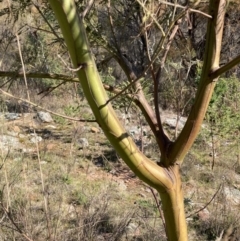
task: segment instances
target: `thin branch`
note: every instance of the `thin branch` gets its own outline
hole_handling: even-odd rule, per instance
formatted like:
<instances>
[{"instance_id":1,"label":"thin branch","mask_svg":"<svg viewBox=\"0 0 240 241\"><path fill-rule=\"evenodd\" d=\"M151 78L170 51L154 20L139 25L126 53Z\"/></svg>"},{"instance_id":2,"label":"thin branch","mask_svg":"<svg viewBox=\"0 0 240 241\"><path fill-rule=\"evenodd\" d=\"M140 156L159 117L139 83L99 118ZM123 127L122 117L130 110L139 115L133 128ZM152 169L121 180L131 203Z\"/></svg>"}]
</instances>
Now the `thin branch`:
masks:
<instances>
[{"instance_id":1,"label":"thin branch","mask_svg":"<svg viewBox=\"0 0 240 241\"><path fill-rule=\"evenodd\" d=\"M144 3L143 3L139 0L136 1L141 5L141 6L147 13L155 23L157 27L158 27L161 32L163 36L167 36L166 35L162 27L157 20L149 10L145 7Z\"/></svg>"},{"instance_id":2,"label":"thin branch","mask_svg":"<svg viewBox=\"0 0 240 241\"><path fill-rule=\"evenodd\" d=\"M68 65L64 60L58 53L57 55L62 62L69 71L77 72L85 66L82 64L78 66L80 67L76 68L72 68L68 66Z\"/></svg>"},{"instance_id":3,"label":"thin branch","mask_svg":"<svg viewBox=\"0 0 240 241\"><path fill-rule=\"evenodd\" d=\"M188 215L186 218L188 218L198 213L203 210L208 206L209 206L216 196L220 190L222 186L222 184L221 184L218 189L210 200L210 201L205 204L204 207Z\"/></svg>"},{"instance_id":4,"label":"thin branch","mask_svg":"<svg viewBox=\"0 0 240 241\"><path fill-rule=\"evenodd\" d=\"M176 23L174 28L168 40L168 42L166 46L164 54L162 58L160 66L156 75L155 77L153 74L154 84L154 101L156 116L158 124L159 130L159 134L160 134L159 138L161 138L163 143L163 148L162 146L161 151L163 159L166 157L166 150L169 148L166 148L170 141L169 139L164 132L164 131L161 120L159 107L158 88L162 72L162 70L164 67L165 63L170 47L175 36L179 27L178 23L179 24L181 20L178 20Z\"/></svg>"},{"instance_id":5,"label":"thin branch","mask_svg":"<svg viewBox=\"0 0 240 241\"><path fill-rule=\"evenodd\" d=\"M18 34L16 34L16 37L18 46L19 54L22 66L24 79L26 88L27 96L29 102L30 100L30 96L28 86L26 75L25 67L22 55L21 47Z\"/></svg>"},{"instance_id":6,"label":"thin branch","mask_svg":"<svg viewBox=\"0 0 240 241\"><path fill-rule=\"evenodd\" d=\"M52 32L56 37L59 41L60 39L61 44L64 44L65 45L62 38L60 38L55 30L47 19L46 17L37 4L33 3L34 7L35 6L42 17L47 24L49 28L50 28Z\"/></svg>"},{"instance_id":7,"label":"thin branch","mask_svg":"<svg viewBox=\"0 0 240 241\"><path fill-rule=\"evenodd\" d=\"M115 47L117 49L118 53L120 53L120 49L118 43L115 33L113 25L113 21L111 13L111 0L108 0L107 5L108 18L109 20L111 33L112 33L115 44L114 48Z\"/></svg>"},{"instance_id":8,"label":"thin branch","mask_svg":"<svg viewBox=\"0 0 240 241\"><path fill-rule=\"evenodd\" d=\"M25 75L29 78L46 78L53 79L64 80L63 84L67 82L72 82L79 83L79 79L77 77L73 77L66 75L51 73L38 73L30 72ZM109 85L103 84L105 89L106 90L112 93L119 94L121 91L121 94L125 92L133 83L132 82L123 90ZM23 77L23 73L6 71L0 71L0 77L10 77L19 78ZM118 97L118 95L113 97L108 100L109 102L113 100ZM134 97L130 94L128 94L126 95L130 98ZM4 84L0 86L0 88L4 86L4 85L9 82L5 82ZM54 88L55 90L55 87L52 87L51 90ZM37 93L40 94L42 93Z\"/></svg>"},{"instance_id":9,"label":"thin branch","mask_svg":"<svg viewBox=\"0 0 240 241\"><path fill-rule=\"evenodd\" d=\"M159 2L167 5L172 6L179 8L184 9L186 10L187 8L190 12L194 12L202 15L208 18L212 19L212 16L199 10L194 9L187 7L189 6L184 6L177 4L165 1L159 0Z\"/></svg>"},{"instance_id":10,"label":"thin branch","mask_svg":"<svg viewBox=\"0 0 240 241\"><path fill-rule=\"evenodd\" d=\"M107 105L109 103L120 96L121 95L126 91L138 81L139 81L139 78L136 79L131 82L125 87L121 90L114 96L108 99L106 103ZM131 95L132 97L134 96L132 95Z\"/></svg>"},{"instance_id":11,"label":"thin branch","mask_svg":"<svg viewBox=\"0 0 240 241\"><path fill-rule=\"evenodd\" d=\"M177 21L183 18L187 12L187 9L186 9L180 13L176 16L175 20L170 23L167 31L166 36L165 36L159 41L158 45L155 50L153 54L152 55L152 62L156 62L154 61L158 58L159 54L163 49L164 43L167 37L170 33L171 31L175 26Z\"/></svg>"},{"instance_id":12,"label":"thin branch","mask_svg":"<svg viewBox=\"0 0 240 241\"><path fill-rule=\"evenodd\" d=\"M235 66L240 63L240 55L238 56L223 66L214 71L215 72L210 73L209 77L212 79L214 79L218 77L222 74L229 70Z\"/></svg>"},{"instance_id":13,"label":"thin branch","mask_svg":"<svg viewBox=\"0 0 240 241\"><path fill-rule=\"evenodd\" d=\"M96 120L92 120L78 119L63 115L52 111L47 109L32 102L22 98L18 97L15 96L9 93L4 91L5 90L0 89L0 93L1 92L5 95L10 97L27 103L35 107L50 113L56 116L58 116L69 120L81 122L96 122Z\"/></svg>"},{"instance_id":14,"label":"thin branch","mask_svg":"<svg viewBox=\"0 0 240 241\"><path fill-rule=\"evenodd\" d=\"M17 224L14 220L12 216L10 211L9 211L4 207L2 203L1 202L2 209L3 209L5 213L8 217L12 224L14 225L15 229L13 227L13 229L22 235L25 239L29 241L33 241L33 240L29 238Z\"/></svg>"},{"instance_id":15,"label":"thin branch","mask_svg":"<svg viewBox=\"0 0 240 241\"><path fill-rule=\"evenodd\" d=\"M160 217L162 221L165 231L166 234L166 225L162 210L160 206L160 204L156 196L156 195L151 187L148 187L150 190L154 198L155 202L157 206L158 212L159 210Z\"/></svg>"},{"instance_id":16,"label":"thin branch","mask_svg":"<svg viewBox=\"0 0 240 241\"><path fill-rule=\"evenodd\" d=\"M80 16L83 20L87 14L91 9L95 1L96 0L90 0L87 4L84 10Z\"/></svg>"},{"instance_id":17,"label":"thin branch","mask_svg":"<svg viewBox=\"0 0 240 241\"><path fill-rule=\"evenodd\" d=\"M44 206L44 212L46 219L47 226L48 232L48 237L50 241L52 240L52 236L51 227L49 210L47 197L46 192L44 178L42 168L40 155L38 142L36 140L36 146L37 156L39 168L40 175L41 181L42 191ZM34 131L34 135L36 135L35 129Z\"/></svg>"},{"instance_id":18,"label":"thin branch","mask_svg":"<svg viewBox=\"0 0 240 241\"><path fill-rule=\"evenodd\" d=\"M29 73L25 73L27 78L43 78L56 79L68 81L75 82L79 82L79 79L76 77L69 76L67 75L51 73L44 73L28 72ZM12 77L19 78L24 77L24 74L21 72L2 71L0 71L0 72L0 77Z\"/></svg>"},{"instance_id":19,"label":"thin branch","mask_svg":"<svg viewBox=\"0 0 240 241\"><path fill-rule=\"evenodd\" d=\"M42 91L41 91L38 93L36 94L39 95L45 93L41 98L42 99L48 95L56 89L67 82L68 81L64 81L59 84L53 87L50 87Z\"/></svg>"}]
</instances>

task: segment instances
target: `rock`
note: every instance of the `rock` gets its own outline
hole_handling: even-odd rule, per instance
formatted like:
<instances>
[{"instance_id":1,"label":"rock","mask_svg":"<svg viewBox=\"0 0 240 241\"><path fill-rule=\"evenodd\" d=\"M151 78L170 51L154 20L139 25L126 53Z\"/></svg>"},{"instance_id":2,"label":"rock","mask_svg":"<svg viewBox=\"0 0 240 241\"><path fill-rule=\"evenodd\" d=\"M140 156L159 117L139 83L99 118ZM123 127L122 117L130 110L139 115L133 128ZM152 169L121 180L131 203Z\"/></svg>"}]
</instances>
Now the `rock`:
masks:
<instances>
[{"instance_id":1,"label":"rock","mask_svg":"<svg viewBox=\"0 0 240 241\"><path fill-rule=\"evenodd\" d=\"M127 188L127 187L124 182L123 180L118 180L117 183L118 181L118 186L121 191L125 191Z\"/></svg>"},{"instance_id":2,"label":"rock","mask_svg":"<svg viewBox=\"0 0 240 241\"><path fill-rule=\"evenodd\" d=\"M128 124L130 121L132 117L130 113L121 113L120 116L121 121L122 120L124 124Z\"/></svg>"},{"instance_id":3,"label":"rock","mask_svg":"<svg viewBox=\"0 0 240 241\"><path fill-rule=\"evenodd\" d=\"M23 115L19 113L6 113L5 116L6 119L10 121L18 119Z\"/></svg>"},{"instance_id":4,"label":"rock","mask_svg":"<svg viewBox=\"0 0 240 241\"><path fill-rule=\"evenodd\" d=\"M99 133L101 131L99 129L95 127L91 127L91 132L94 133Z\"/></svg>"},{"instance_id":5,"label":"rock","mask_svg":"<svg viewBox=\"0 0 240 241\"><path fill-rule=\"evenodd\" d=\"M150 132L150 128L146 126L128 126L130 127L126 127L128 131L131 135L132 136L137 139L139 139L140 137L144 138L142 137L147 137L147 136Z\"/></svg>"},{"instance_id":6,"label":"rock","mask_svg":"<svg viewBox=\"0 0 240 241\"><path fill-rule=\"evenodd\" d=\"M146 198L146 194L142 193L139 193L138 195L143 198Z\"/></svg>"},{"instance_id":7,"label":"rock","mask_svg":"<svg viewBox=\"0 0 240 241\"><path fill-rule=\"evenodd\" d=\"M37 117L40 121L44 123L48 123L53 122L53 120L51 116L48 112L39 111L38 113L37 111Z\"/></svg>"},{"instance_id":8,"label":"rock","mask_svg":"<svg viewBox=\"0 0 240 241\"><path fill-rule=\"evenodd\" d=\"M136 126L131 126L129 129L129 133L133 136L140 135L140 129Z\"/></svg>"},{"instance_id":9,"label":"rock","mask_svg":"<svg viewBox=\"0 0 240 241\"><path fill-rule=\"evenodd\" d=\"M177 117L173 118L166 118L164 122L162 123L164 123L170 127L174 129L176 128L177 121ZM178 129L180 130L184 127L186 120L182 118L178 121Z\"/></svg>"},{"instance_id":10,"label":"rock","mask_svg":"<svg viewBox=\"0 0 240 241\"><path fill-rule=\"evenodd\" d=\"M57 129L57 127L53 125L48 125L44 127L46 128L53 129Z\"/></svg>"},{"instance_id":11,"label":"rock","mask_svg":"<svg viewBox=\"0 0 240 241\"><path fill-rule=\"evenodd\" d=\"M8 145L13 145L11 146L17 145L19 141L18 142L18 138L10 136L5 135L1 135L0 138L0 144L1 146Z\"/></svg>"},{"instance_id":12,"label":"rock","mask_svg":"<svg viewBox=\"0 0 240 241\"><path fill-rule=\"evenodd\" d=\"M37 136L37 135L33 133L32 135L34 136L30 139L31 142L36 144L37 143L42 141L42 137L41 136Z\"/></svg>"},{"instance_id":13,"label":"rock","mask_svg":"<svg viewBox=\"0 0 240 241\"><path fill-rule=\"evenodd\" d=\"M126 229L126 233L130 236L139 236L140 234L139 225L135 223L131 222L127 225Z\"/></svg>"},{"instance_id":14,"label":"rock","mask_svg":"<svg viewBox=\"0 0 240 241\"><path fill-rule=\"evenodd\" d=\"M18 138L13 136L3 135L1 135L0 138L0 150L7 151L12 149L19 150L17 149L22 149L24 148L22 144L20 143Z\"/></svg>"},{"instance_id":15,"label":"rock","mask_svg":"<svg viewBox=\"0 0 240 241\"><path fill-rule=\"evenodd\" d=\"M198 216L201 221L207 221L210 217L210 211L209 213L208 209L204 208L204 209L198 212Z\"/></svg>"},{"instance_id":16,"label":"rock","mask_svg":"<svg viewBox=\"0 0 240 241\"><path fill-rule=\"evenodd\" d=\"M116 175L118 174L116 170L116 169L111 169L113 170L109 171L110 174L118 176Z\"/></svg>"},{"instance_id":17,"label":"rock","mask_svg":"<svg viewBox=\"0 0 240 241\"><path fill-rule=\"evenodd\" d=\"M240 191L237 189L233 187L224 187L224 190L223 191L226 199L234 205L240 205Z\"/></svg>"},{"instance_id":18,"label":"rock","mask_svg":"<svg viewBox=\"0 0 240 241\"><path fill-rule=\"evenodd\" d=\"M22 134L20 134L18 135L19 139L23 139L26 138L26 135Z\"/></svg>"},{"instance_id":19,"label":"rock","mask_svg":"<svg viewBox=\"0 0 240 241\"><path fill-rule=\"evenodd\" d=\"M85 138L81 138L77 139L77 141L78 145L79 143L79 148L81 149L85 148L89 146L88 140Z\"/></svg>"}]
</instances>

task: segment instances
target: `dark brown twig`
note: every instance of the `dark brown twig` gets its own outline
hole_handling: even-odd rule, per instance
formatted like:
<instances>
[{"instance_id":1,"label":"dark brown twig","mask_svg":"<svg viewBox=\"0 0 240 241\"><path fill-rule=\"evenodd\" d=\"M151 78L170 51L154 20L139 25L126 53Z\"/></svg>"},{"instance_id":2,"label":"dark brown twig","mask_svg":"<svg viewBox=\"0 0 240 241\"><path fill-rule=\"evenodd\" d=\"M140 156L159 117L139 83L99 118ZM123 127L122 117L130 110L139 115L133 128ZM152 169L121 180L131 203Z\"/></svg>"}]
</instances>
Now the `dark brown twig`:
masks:
<instances>
[{"instance_id":1,"label":"dark brown twig","mask_svg":"<svg viewBox=\"0 0 240 241\"><path fill-rule=\"evenodd\" d=\"M25 239L29 241L34 241L28 237L25 232L22 232L24 231L20 228L19 227L17 224L14 220L12 216L10 211L9 211L4 207L2 203L1 204L2 208L5 213L15 228L15 230L13 227L13 229L22 235Z\"/></svg>"},{"instance_id":2,"label":"dark brown twig","mask_svg":"<svg viewBox=\"0 0 240 241\"><path fill-rule=\"evenodd\" d=\"M210 200L210 201L205 204L203 208L201 208L198 210L188 215L186 218L188 218L198 213L203 210L208 206L209 206L214 199L216 197L222 186L222 184L221 184L218 189Z\"/></svg>"},{"instance_id":3,"label":"dark brown twig","mask_svg":"<svg viewBox=\"0 0 240 241\"><path fill-rule=\"evenodd\" d=\"M162 221L165 231L166 233L166 225L162 210L160 206L159 202L156 196L156 195L151 187L149 187L150 190L153 196L158 210L160 215L160 217Z\"/></svg>"}]
</instances>

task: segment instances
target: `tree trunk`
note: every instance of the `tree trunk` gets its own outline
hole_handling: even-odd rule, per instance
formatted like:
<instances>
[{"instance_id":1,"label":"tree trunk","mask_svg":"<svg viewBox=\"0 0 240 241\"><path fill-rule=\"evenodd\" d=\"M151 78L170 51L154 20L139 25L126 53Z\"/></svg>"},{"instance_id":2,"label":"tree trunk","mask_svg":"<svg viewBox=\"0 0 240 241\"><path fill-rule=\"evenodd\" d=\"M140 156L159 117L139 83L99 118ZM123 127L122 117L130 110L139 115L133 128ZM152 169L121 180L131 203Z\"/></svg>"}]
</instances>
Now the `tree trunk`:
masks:
<instances>
[{"instance_id":1,"label":"tree trunk","mask_svg":"<svg viewBox=\"0 0 240 241\"><path fill-rule=\"evenodd\" d=\"M178 164L173 167L170 167L164 171L168 172L169 177L172 181L172 188L158 189L161 199L162 203L162 207L164 215L166 227L166 231L167 235L169 241L188 241L187 234L187 228L184 209L184 203L182 185L180 173Z\"/></svg>"}]
</instances>

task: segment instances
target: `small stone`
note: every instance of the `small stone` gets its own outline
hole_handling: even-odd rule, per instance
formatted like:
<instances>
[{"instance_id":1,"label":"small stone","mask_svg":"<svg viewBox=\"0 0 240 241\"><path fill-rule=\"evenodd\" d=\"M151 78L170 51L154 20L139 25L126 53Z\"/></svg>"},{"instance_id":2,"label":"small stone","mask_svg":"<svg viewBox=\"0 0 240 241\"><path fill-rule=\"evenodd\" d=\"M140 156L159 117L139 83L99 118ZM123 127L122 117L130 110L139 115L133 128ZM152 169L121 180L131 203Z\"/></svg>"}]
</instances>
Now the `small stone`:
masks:
<instances>
[{"instance_id":1,"label":"small stone","mask_svg":"<svg viewBox=\"0 0 240 241\"><path fill-rule=\"evenodd\" d=\"M77 139L77 141L78 145L79 143L79 147L80 149L85 148L89 146L88 140L85 138L81 138Z\"/></svg>"},{"instance_id":2,"label":"small stone","mask_svg":"<svg viewBox=\"0 0 240 241\"><path fill-rule=\"evenodd\" d=\"M114 169L112 169L109 173L113 175L117 175L117 171Z\"/></svg>"},{"instance_id":3,"label":"small stone","mask_svg":"<svg viewBox=\"0 0 240 241\"><path fill-rule=\"evenodd\" d=\"M19 119L22 115L19 113L6 113L5 116L6 119L11 121L14 120Z\"/></svg>"},{"instance_id":4,"label":"small stone","mask_svg":"<svg viewBox=\"0 0 240 241\"><path fill-rule=\"evenodd\" d=\"M145 198L146 198L146 195L143 193L139 193L139 196Z\"/></svg>"},{"instance_id":5,"label":"small stone","mask_svg":"<svg viewBox=\"0 0 240 241\"><path fill-rule=\"evenodd\" d=\"M53 120L51 116L48 112L39 111L38 113L37 111L37 116L39 120L45 123L49 123L54 121Z\"/></svg>"},{"instance_id":6,"label":"small stone","mask_svg":"<svg viewBox=\"0 0 240 241\"><path fill-rule=\"evenodd\" d=\"M232 204L235 205L240 205L240 191L238 189L231 187L226 186L223 191L224 191L225 198Z\"/></svg>"},{"instance_id":7,"label":"small stone","mask_svg":"<svg viewBox=\"0 0 240 241\"><path fill-rule=\"evenodd\" d=\"M46 128L53 129L57 129L57 127L53 125L48 125L44 127Z\"/></svg>"},{"instance_id":8,"label":"small stone","mask_svg":"<svg viewBox=\"0 0 240 241\"><path fill-rule=\"evenodd\" d=\"M121 191L125 191L127 188L127 187L124 182L125 181L119 180L118 182L118 186Z\"/></svg>"},{"instance_id":9,"label":"small stone","mask_svg":"<svg viewBox=\"0 0 240 241\"><path fill-rule=\"evenodd\" d=\"M31 142L36 144L37 143L42 141L42 137L36 135L34 136L30 139Z\"/></svg>"},{"instance_id":10,"label":"small stone","mask_svg":"<svg viewBox=\"0 0 240 241\"><path fill-rule=\"evenodd\" d=\"M139 225L135 223L131 222L130 222L126 228L126 231L129 236L139 236L140 234Z\"/></svg>"},{"instance_id":11,"label":"small stone","mask_svg":"<svg viewBox=\"0 0 240 241\"><path fill-rule=\"evenodd\" d=\"M45 161L40 161L41 166L42 165L47 164L47 162Z\"/></svg>"},{"instance_id":12,"label":"small stone","mask_svg":"<svg viewBox=\"0 0 240 241\"><path fill-rule=\"evenodd\" d=\"M17 136L21 139L23 139L27 137L23 134L20 134Z\"/></svg>"},{"instance_id":13,"label":"small stone","mask_svg":"<svg viewBox=\"0 0 240 241\"><path fill-rule=\"evenodd\" d=\"M91 132L94 133L99 133L101 131L99 129L95 127L91 127Z\"/></svg>"},{"instance_id":14,"label":"small stone","mask_svg":"<svg viewBox=\"0 0 240 241\"><path fill-rule=\"evenodd\" d=\"M207 221L210 217L210 213L206 208L198 212L198 216L201 221Z\"/></svg>"}]
</instances>

